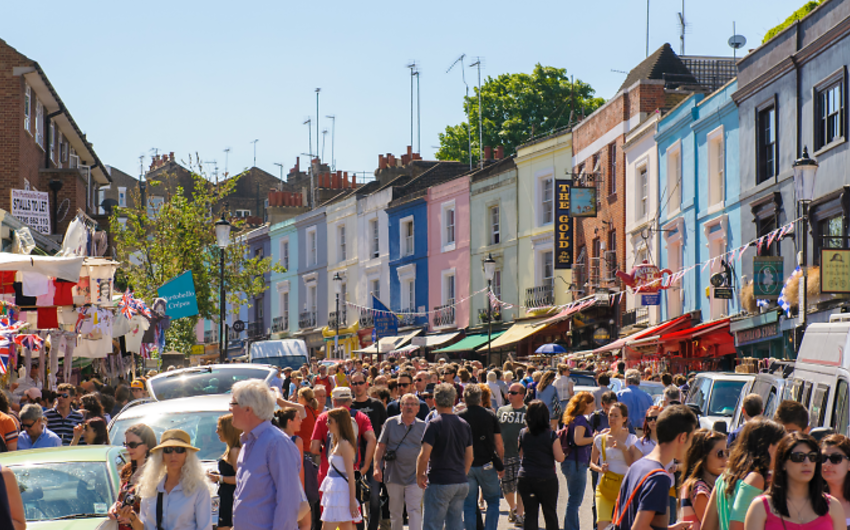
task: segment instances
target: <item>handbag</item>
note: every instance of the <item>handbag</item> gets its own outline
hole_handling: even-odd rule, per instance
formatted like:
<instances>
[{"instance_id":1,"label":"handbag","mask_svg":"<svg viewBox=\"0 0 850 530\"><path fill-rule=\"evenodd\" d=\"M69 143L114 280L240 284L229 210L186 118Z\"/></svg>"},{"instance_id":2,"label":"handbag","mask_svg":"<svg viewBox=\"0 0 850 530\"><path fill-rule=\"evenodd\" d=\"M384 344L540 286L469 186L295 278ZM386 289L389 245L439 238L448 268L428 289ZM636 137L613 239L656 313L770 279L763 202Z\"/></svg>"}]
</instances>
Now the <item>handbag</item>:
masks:
<instances>
[{"instance_id":1,"label":"handbag","mask_svg":"<svg viewBox=\"0 0 850 530\"><path fill-rule=\"evenodd\" d=\"M619 496L620 489L625 475L618 474L610 471L607 471L602 475L598 484L598 489L600 494L609 501L616 502ZM607 463L605 436L602 436L601 443L603 461Z\"/></svg>"}]
</instances>

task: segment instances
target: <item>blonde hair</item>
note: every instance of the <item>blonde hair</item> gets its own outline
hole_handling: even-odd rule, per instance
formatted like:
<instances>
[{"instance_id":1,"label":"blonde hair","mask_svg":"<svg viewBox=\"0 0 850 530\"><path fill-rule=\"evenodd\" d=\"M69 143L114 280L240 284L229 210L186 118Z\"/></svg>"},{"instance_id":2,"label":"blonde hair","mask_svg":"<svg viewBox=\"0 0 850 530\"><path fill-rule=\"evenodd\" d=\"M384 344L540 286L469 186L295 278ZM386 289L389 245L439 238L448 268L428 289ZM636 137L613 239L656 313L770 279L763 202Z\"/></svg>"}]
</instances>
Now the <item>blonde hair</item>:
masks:
<instances>
[{"instance_id":1,"label":"blonde hair","mask_svg":"<svg viewBox=\"0 0 850 530\"><path fill-rule=\"evenodd\" d=\"M139 494L143 498L154 498L157 494L157 487L166 475L167 470L163 460L162 450L152 451L145 465L138 487ZM212 492L212 483L208 481L195 451L186 450L186 459L181 469L180 485L187 494L191 494L199 488L205 487Z\"/></svg>"},{"instance_id":2,"label":"blonde hair","mask_svg":"<svg viewBox=\"0 0 850 530\"><path fill-rule=\"evenodd\" d=\"M242 447L241 446L240 436L243 432L232 424L233 417L232 413L228 413L218 419L218 427L220 428L227 447L224 455L227 459L231 449Z\"/></svg>"}]
</instances>

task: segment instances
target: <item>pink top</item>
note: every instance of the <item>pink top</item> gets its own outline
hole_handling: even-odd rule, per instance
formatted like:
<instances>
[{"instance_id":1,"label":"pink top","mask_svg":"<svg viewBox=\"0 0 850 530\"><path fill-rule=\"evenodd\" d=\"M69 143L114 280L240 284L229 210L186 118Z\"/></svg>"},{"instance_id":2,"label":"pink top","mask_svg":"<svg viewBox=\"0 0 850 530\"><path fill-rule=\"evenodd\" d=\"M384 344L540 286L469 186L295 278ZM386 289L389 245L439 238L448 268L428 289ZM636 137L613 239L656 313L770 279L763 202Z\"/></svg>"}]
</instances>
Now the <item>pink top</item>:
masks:
<instances>
[{"instance_id":1,"label":"pink top","mask_svg":"<svg viewBox=\"0 0 850 530\"><path fill-rule=\"evenodd\" d=\"M765 530L788 530L792 529L807 530L832 530L833 527L831 518L828 513L813 520L807 523L801 524L786 520L772 513L768 502L766 496L759 496L764 504L767 515L765 523Z\"/></svg>"}]
</instances>

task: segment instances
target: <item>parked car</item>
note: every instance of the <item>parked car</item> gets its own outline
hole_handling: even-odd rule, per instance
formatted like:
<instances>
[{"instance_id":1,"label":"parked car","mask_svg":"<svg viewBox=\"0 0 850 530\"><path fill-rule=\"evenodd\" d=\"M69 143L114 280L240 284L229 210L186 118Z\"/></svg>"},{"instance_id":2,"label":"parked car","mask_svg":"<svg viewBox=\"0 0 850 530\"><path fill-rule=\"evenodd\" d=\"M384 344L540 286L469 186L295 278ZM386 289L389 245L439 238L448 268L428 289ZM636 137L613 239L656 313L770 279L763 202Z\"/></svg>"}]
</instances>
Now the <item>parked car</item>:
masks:
<instances>
[{"instance_id":1,"label":"parked car","mask_svg":"<svg viewBox=\"0 0 850 530\"><path fill-rule=\"evenodd\" d=\"M744 423L743 410L741 404L744 397L750 394L757 394L762 397L764 408L763 417L772 418L782 398L787 379L794 369L794 364L790 362L778 362L773 364L767 372L756 374L753 380L743 386L739 396L738 405L728 427L729 432L736 430Z\"/></svg>"},{"instance_id":2,"label":"parked car","mask_svg":"<svg viewBox=\"0 0 850 530\"><path fill-rule=\"evenodd\" d=\"M106 521L108 509L116 500L120 484L119 471L128 460L125 450L121 447L98 445L27 450L10 452L0 454L0 463L14 472L20 489L29 530L54 529L93 530Z\"/></svg>"},{"instance_id":3,"label":"parked car","mask_svg":"<svg viewBox=\"0 0 850 530\"><path fill-rule=\"evenodd\" d=\"M685 404L691 407L698 414L701 428L714 429L717 422L725 422L725 430L728 431L728 423L732 418L736 409L742 389L745 384L755 379L755 374L745 374L718 372L704 372L698 374L690 388Z\"/></svg>"},{"instance_id":4,"label":"parked car","mask_svg":"<svg viewBox=\"0 0 850 530\"><path fill-rule=\"evenodd\" d=\"M194 396L230 393L234 384L240 381L250 379L260 379L269 383L277 374L277 368L268 365L243 363L245 364L218 364L173 370L159 374L149 379L147 383L149 393L152 399L159 401Z\"/></svg>"},{"instance_id":5,"label":"parked car","mask_svg":"<svg viewBox=\"0 0 850 530\"><path fill-rule=\"evenodd\" d=\"M254 342L250 344L248 353L250 362L255 363L268 364L283 368L289 367L297 371L302 365L308 363L309 356L305 341L301 339L285 339L283 340L270 340Z\"/></svg>"},{"instance_id":6,"label":"parked car","mask_svg":"<svg viewBox=\"0 0 850 530\"><path fill-rule=\"evenodd\" d=\"M641 381L639 388L650 395L652 397L654 405L662 405L664 398L664 392L665 388L662 383L649 381Z\"/></svg>"}]
</instances>

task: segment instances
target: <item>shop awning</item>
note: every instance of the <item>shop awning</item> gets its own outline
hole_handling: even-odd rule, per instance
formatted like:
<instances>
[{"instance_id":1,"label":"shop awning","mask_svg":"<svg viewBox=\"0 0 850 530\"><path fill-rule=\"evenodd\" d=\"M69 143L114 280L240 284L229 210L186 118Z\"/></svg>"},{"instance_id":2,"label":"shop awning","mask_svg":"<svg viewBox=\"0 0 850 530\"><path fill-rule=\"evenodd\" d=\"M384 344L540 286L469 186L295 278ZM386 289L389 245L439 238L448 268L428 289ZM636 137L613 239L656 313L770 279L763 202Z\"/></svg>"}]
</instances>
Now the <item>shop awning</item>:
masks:
<instances>
[{"instance_id":1,"label":"shop awning","mask_svg":"<svg viewBox=\"0 0 850 530\"><path fill-rule=\"evenodd\" d=\"M594 354L599 354L621 349L631 342L636 340L661 334L667 331L678 330L682 325L690 325L691 317L690 313L676 318L646 329L626 337L617 340L599 348L594 350Z\"/></svg>"},{"instance_id":2,"label":"shop awning","mask_svg":"<svg viewBox=\"0 0 850 530\"><path fill-rule=\"evenodd\" d=\"M704 351L708 351L711 346L717 346L713 356L721 356L736 353L734 339L730 331L730 319L726 318L707 323L691 328L663 335L659 337L658 342L663 343L678 343L684 341L690 341L699 339L699 347Z\"/></svg>"},{"instance_id":3,"label":"shop awning","mask_svg":"<svg viewBox=\"0 0 850 530\"><path fill-rule=\"evenodd\" d=\"M547 319L536 319L538 320L520 322L516 323L507 330L497 339L493 341L489 346L494 349L505 347L515 344L548 327L549 326L545 323Z\"/></svg>"},{"instance_id":4,"label":"shop awning","mask_svg":"<svg viewBox=\"0 0 850 530\"><path fill-rule=\"evenodd\" d=\"M85 258L81 257L59 257L15 254L4 252L0 254L0 271L14 271L35 272L59 279L75 282L79 281L81 268Z\"/></svg>"},{"instance_id":5,"label":"shop awning","mask_svg":"<svg viewBox=\"0 0 850 530\"><path fill-rule=\"evenodd\" d=\"M555 316L543 321L546 325L561 321L575 314L596 304L596 298L595 297L580 301L579 301L574 305L563 310Z\"/></svg>"},{"instance_id":6,"label":"shop awning","mask_svg":"<svg viewBox=\"0 0 850 530\"><path fill-rule=\"evenodd\" d=\"M419 334L423 330L419 329L405 335L380 338L379 342L382 351L379 353L388 353L396 350L408 344L415 336ZM370 354L378 354L378 344L373 344L365 348L353 351L353 353Z\"/></svg>"},{"instance_id":7,"label":"shop awning","mask_svg":"<svg viewBox=\"0 0 850 530\"><path fill-rule=\"evenodd\" d=\"M470 335L458 342L450 346L434 351L434 353L451 353L469 351L476 349L487 344L488 340L488 335L486 334L478 334ZM492 332L491 339L494 340L501 336L505 331Z\"/></svg>"},{"instance_id":8,"label":"shop awning","mask_svg":"<svg viewBox=\"0 0 850 530\"><path fill-rule=\"evenodd\" d=\"M429 348L437 347L457 337L460 333L459 331L455 332L433 335L428 335L416 338L412 343L414 345Z\"/></svg>"}]
</instances>

